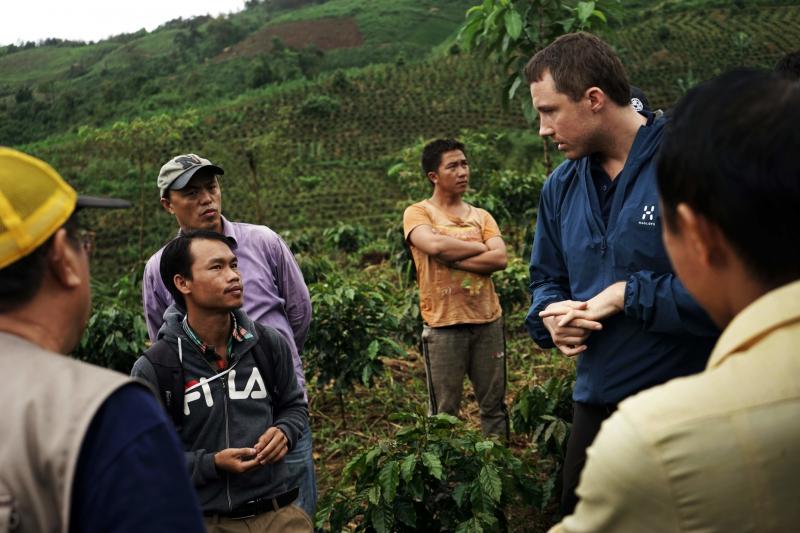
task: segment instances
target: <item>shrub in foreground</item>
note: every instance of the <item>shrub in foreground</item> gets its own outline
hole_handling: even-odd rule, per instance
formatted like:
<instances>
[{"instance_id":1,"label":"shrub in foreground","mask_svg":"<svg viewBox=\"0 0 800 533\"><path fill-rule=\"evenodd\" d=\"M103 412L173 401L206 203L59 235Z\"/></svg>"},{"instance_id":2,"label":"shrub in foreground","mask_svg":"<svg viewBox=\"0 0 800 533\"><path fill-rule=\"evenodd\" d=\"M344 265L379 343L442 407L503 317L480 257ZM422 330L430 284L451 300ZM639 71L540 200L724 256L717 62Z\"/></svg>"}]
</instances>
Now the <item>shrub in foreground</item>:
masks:
<instances>
[{"instance_id":1,"label":"shrub in foreground","mask_svg":"<svg viewBox=\"0 0 800 533\"><path fill-rule=\"evenodd\" d=\"M527 467L504 446L464 427L457 418L444 414L429 417L421 413L400 413L390 416L392 420L405 424L393 440L382 443L365 451L354 458L345 466L339 487L327 495L317 515L319 528L328 520L331 531L341 531L346 526L356 524L355 531L454 531L459 532L502 531L507 529L506 511L509 505L529 505L537 500L538 490Z\"/></svg>"}]
</instances>

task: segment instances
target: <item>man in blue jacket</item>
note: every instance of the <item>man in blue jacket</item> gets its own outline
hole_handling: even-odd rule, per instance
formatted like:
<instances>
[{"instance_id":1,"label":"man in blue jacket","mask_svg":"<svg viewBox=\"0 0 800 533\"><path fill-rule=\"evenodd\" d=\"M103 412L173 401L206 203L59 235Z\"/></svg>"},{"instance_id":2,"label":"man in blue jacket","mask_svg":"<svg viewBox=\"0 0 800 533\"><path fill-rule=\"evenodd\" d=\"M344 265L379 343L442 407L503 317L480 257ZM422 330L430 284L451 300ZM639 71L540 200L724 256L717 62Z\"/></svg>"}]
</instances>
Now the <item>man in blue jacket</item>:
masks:
<instances>
[{"instance_id":1,"label":"man in blue jacket","mask_svg":"<svg viewBox=\"0 0 800 533\"><path fill-rule=\"evenodd\" d=\"M530 267L532 302L525 324L532 338L542 347L556 347L566 356L578 356L573 422L564 464L561 513L570 515L577 502L575 492L589 447L603 422L623 399L635 393L678 376L702 371L719 332L674 274L662 242L654 157L661 141L665 120L646 111L638 112L630 105L630 86L622 64L612 49L600 39L584 32L563 36L534 56L524 70L534 105L540 116L540 135L550 137L567 159L553 172L542 191Z\"/></svg>"}]
</instances>

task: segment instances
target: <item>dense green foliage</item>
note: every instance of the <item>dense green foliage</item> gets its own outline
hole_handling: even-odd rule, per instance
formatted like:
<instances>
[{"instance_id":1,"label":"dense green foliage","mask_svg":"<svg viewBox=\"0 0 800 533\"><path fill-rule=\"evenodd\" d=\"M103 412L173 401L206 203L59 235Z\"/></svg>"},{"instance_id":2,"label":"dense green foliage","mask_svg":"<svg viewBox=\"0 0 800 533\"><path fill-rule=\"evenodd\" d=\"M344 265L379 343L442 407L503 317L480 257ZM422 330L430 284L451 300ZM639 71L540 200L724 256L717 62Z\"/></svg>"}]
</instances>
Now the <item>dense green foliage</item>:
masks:
<instances>
[{"instance_id":1,"label":"dense green foliage","mask_svg":"<svg viewBox=\"0 0 800 533\"><path fill-rule=\"evenodd\" d=\"M515 432L528 434L542 457L555 456L559 463L564 458L566 450L566 442L571 424L569 422L572 417L572 402L571 397L574 381L573 376L551 377L542 384L538 384L520 391L515 398L510 414L513 428Z\"/></svg>"},{"instance_id":2,"label":"dense green foliage","mask_svg":"<svg viewBox=\"0 0 800 533\"><path fill-rule=\"evenodd\" d=\"M89 320L85 333L72 355L81 360L128 374L135 361L144 350L147 331L140 301L141 292L140 288L141 272L132 272L107 287L94 285L94 308Z\"/></svg>"},{"instance_id":3,"label":"dense green foliage","mask_svg":"<svg viewBox=\"0 0 800 533\"><path fill-rule=\"evenodd\" d=\"M318 526L328 519L332 531L340 531L347 524L358 518L357 531L374 531L381 533L392 531L454 531L458 532L505 531L509 528L505 508L511 504L533 504L537 494L536 485L528 467L507 448L493 440L487 440L475 431L465 430L455 417L441 414L431 417L421 413L396 413L389 418L403 425L394 438L362 452L347 463L337 490L329 493L319 513Z\"/></svg>"},{"instance_id":4,"label":"dense green foliage","mask_svg":"<svg viewBox=\"0 0 800 533\"><path fill-rule=\"evenodd\" d=\"M611 13L617 12L621 6L620 0L579 1L547 0L530 0L515 4L507 0L485 0L467 11L467 18L459 33L459 38L467 47L493 59L504 66L507 71L507 78L501 92L503 100L507 103L513 100L518 89L526 87L523 71L524 66L533 55L562 34L577 31L597 31L598 26L606 24ZM523 89L520 100L526 116L532 124L535 116L530 101Z\"/></svg>"},{"instance_id":5,"label":"dense green foliage","mask_svg":"<svg viewBox=\"0 0 800 533\"><path fill-rule=\"evenodd\" d=\"M387 297L391 295L391 288L380 282L370 282L357 276L346 278L339 276L334 272L328 272L327 280L311 285L310 290L315 317L306 346L307 361L310 372L317 375L317 383L321 388L332 382L335 391L341 394L351 389L354 383L360 382L368 386L381 371L380 355L406 355L392 337L398 328L398 320Z\"/></svg>"}]
</instances>

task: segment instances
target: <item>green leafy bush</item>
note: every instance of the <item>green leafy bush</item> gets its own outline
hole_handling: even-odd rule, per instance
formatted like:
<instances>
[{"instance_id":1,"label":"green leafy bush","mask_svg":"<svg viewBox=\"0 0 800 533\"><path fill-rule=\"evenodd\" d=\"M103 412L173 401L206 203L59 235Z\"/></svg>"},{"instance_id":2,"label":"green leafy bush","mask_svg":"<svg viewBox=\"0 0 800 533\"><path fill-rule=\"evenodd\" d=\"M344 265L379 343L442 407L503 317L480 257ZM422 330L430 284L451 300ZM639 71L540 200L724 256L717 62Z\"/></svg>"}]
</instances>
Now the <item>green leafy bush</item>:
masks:
<instances>
[{"instance_id":1,"label":"green leafy bush","mask_svg":"<svg viewBox=\"0 0 800 533\"><path fill-rule=\"evenodd\" d=\"M133 272L121 278L110 287L96 287L95 305L84 334L78 346L73 353L73 357L84 361L128 374L135 361L144 350L147 337L147 332L140 301L139 272Z\"/></svg>"},{"instance_id":2,"label":"green leafy bush","mask_svg":"<svg viewBox=\"0 0 800 533\"><path fill-rule=\"evenodd\" d=\"M528 269L528 263L515 255L509 253L507 266L505 270L496 272L491 276L502 307L504 316L508 319L521 314L515 311L521 308L527 309L530 303L530 297L528 289L530 279Z\"/></svg>"},{"instance_id":3,"label":"green leafy bush","mask_svg":"<svg viewBox=\"0 0 800 533\"><path fill-rule=\"evenodd\" d=\"M356 252L360 248L368 243L371 238L369 230L363 226L358 224L351 224L340 222L335 226L327 228L323 231L323 237L328 244L332 247L348 253Z\"/></svg>"},{"instance_id":4,"label":"green leafy bush","mask_svg":"<svg viewBox=\"0 0 800 533\"><path fill-rule=\"evenodd\" d=\"M488 440L475 431L466 430L457 418L444 414L429 417L420 412L394 414L390 418L404 426L397 434L395 440L384 442L359 454L346 465L338 489L327 495L318 514L318 527L329 521L331 531L341 531L346 524L357 523L356 531L375 531L379 533L394 531L454 531L459 532L502 531L507 529L505 509L510 504L529 505L536 502L538 491L529 469L505 447L493 440ZM354 494L346 488L354 486Z\"/></svg>"},{"instance_id":5,"label":"green leafy bush","mask_svg":"<svg viewBox=\"0 0 800 533\"><path fill-rule=\"evenodd\" d=\"M285 230L281 232L281 236L294 254L306 253L311 254L318 255L321 250L322 232L316 229L310 228L301 230Z\"/></svg>"},{"instance_id":6,"label":"green leafy bush","mask_svg":"<svg viewBox=\"0 0 800 533\"><path fill-rule=\"evenodd\" d=\"M490 174L488 181L475 198L475 203L480 205L480 195L493 197L493 210L499 224L507 226L517 225L524 226L531 221L538 205L540 193L546 178L543 169L539 167L526 172L507 170L495 171Z\"/></svg>"},{"instance_id":7,"label":"green leafy bush","mask_svg":"<svg viewBox=\"0 0 800 533\"><path fill-rule=\"evenodd\" d=\"M549 456L561 462L565 454L567 440L571 425L569 421L572 417L572 405L571 396L574 380L574 375L564 377L550 377L544 384L524 389L517 394L514 400L510 415L514 431L520 433L527 433L531 435L531 440L537 445L540 457Z\"/></svg>"},{"instance_id":8,"label":"green leafy bush","mask_svg":"<svg viewBox=\"0 0 800 533\"><path fill-rule=\"evenodd\" d=\"M304 116L320 119L328 118L339 110L341 105L338 99L323 95L312 95L307 98L300 104L299 113Z\"/></svg>"},{"instance_id":9,"label":"green leafy bush","mask_svg":"<svg viewBox=\"0 0 800 533\"><path fill-rule=\"evenodd\" d=\"M334 262L324 255L315 255L302 253L295 256L307 285L325 281L329 275L338 269Z\"/></svg>"},{"instance_id":10,"label":"green leafy bush","mask_svg":"<svg viewBox=\"0 0 800 533\"><path fill-rule=\"evenodd\" d=\"M384 295L391 292L391 287L384 281L376 282L355 277L347 278L333 272L324 281L313 284L309 287L314 313L314 317L305 350L309 373L317 377L317 385L321 388L331 384L340 398L343 421L344 415L342 400L343 393L359 382L367 386L371 385L373 378L384 371L379 357L389 354L405 356L405 351L391 338L398 326L398 321Z\"/></svg>"}]
</instances>

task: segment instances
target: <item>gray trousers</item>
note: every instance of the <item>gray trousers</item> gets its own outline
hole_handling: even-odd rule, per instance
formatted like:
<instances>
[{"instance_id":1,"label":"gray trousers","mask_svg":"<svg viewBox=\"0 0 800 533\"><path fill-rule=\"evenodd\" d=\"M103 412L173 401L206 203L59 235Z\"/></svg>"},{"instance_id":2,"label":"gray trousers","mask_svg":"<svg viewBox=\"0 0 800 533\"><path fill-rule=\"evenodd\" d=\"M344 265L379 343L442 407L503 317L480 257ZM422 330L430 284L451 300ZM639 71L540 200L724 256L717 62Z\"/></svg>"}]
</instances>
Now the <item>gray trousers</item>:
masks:
<instances>
[{"instance_id":1,"label":"gray trousers","mask_svg":"<svg viewBox=\"0 0 800 533\"><path fill-rule=\"evenodd\" d=\"M433 328L425 325L422 334L422 343L427 379L430 414L446 413L458 416L463 392L463 380L465 375L469 376L479 405L481 428L484 435L493 434L509 440L508 416L504 400L506 388L506 372L505 343L502 317L494 322L483 324L467 324Z\"/></svg>"}]
</instances>

